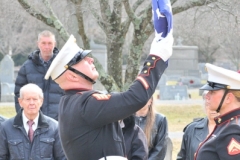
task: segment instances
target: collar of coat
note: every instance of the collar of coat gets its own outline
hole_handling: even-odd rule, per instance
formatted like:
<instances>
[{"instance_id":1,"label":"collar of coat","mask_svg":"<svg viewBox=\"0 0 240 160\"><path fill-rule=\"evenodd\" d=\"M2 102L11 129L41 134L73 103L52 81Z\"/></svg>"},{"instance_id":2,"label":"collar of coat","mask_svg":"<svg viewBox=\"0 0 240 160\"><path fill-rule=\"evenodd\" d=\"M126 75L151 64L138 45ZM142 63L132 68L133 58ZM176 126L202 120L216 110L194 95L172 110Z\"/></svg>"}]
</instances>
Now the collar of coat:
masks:
<instances>
[{"instance_id":1,"label":"collar of coat","mask_svg":"<svg viewBox=\"0 0 240 160\"><path fill-rule=\"evenodd\" d=\"M28 59L32 60L35 64L40 65L41 63L40 56L39 58L40 50L38 49L36 50L30 54L28 55ZM56 47L54 47L53 54L52 58L48 61L51 61L55 58L59 51Z\"/></svg>"},{"instance_id":2,"label":"collar of coat","mask_svg":"<svg viewBox=\"0 0 240 160\"><path fill-rule=\"evenodd\" d=\"M49 123L48 125L47 120L41 111L39 111L39 117L38 124L38 128L47 128L49 127ZM17 127L21 127L23 126L22 113L23 109L19 110L19 111L16 116L15 116L13 125Z\"/></svg>"}]
</instances>

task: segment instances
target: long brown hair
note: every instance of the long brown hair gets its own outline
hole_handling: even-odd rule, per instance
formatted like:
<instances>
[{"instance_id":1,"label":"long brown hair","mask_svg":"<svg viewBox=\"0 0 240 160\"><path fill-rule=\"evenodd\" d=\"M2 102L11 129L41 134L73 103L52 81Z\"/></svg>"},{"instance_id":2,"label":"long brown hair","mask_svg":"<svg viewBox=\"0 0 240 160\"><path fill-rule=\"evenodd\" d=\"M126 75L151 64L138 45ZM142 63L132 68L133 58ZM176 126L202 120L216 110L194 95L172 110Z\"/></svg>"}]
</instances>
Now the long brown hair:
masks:
<instances>
[{"instance_id":1,"label":"long brown hair","mask_svg":"<svg viewBox=\"0 0 240 160\"><path fill-rule=\"evenodd\" d=\"M153 107L153 97L151 97L150 100L152 101L150 105L149 104L148 108L149 106L148 111L146 118L146 123L144 131L145 134L147 139L148 146L151 147L153 146L151 139L152 138L151 135L155 119L155 109Z\"/></svg>"}]
</instances>

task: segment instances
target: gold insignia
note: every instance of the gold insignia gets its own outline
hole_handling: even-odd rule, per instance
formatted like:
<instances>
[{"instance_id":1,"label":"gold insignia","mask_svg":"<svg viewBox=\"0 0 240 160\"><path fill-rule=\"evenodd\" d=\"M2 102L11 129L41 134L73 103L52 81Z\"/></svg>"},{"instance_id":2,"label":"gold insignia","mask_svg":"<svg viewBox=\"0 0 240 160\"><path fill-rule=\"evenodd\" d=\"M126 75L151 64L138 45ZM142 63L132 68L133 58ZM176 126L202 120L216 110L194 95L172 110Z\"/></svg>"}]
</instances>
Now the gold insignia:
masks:
<instances>
[{"instance_id":1,"label":"gold insignia","mask_svg":"<svg viewBox=\"0 0 240 160\"><path fill-rule=\"evenodd\" d=\"M111 96L110 94L104 95L106 94L102 94L96 93L91 95L98 100L109 100Z\"/></svg>"},{"instance_id":2,"label":"gold insignia","mask_svg":"<svg viewBox=\"0 0 240 160\"><path fill-rule=\"evenodd\" d=\"M154 60L157 58L153 57L151 58Z\"/></svg>"},{"instance_id":3,"label":"gold insignia","mask_svg":"<svg viewBox=\"0 0 240 160\"><path fill-rule=\"evenodd\" d=\"M148 61L147 66L150 66L152 64L149 62Z\"/></svg>"},{"instance_id":4,"label":"gold insignia","mask_svg":"<svg viewBox=\"0 0 240 160\"><path fill-rule=\"evenodd\" d=\"M218 118L218 123L221 123L221 118Z\"/></svg>"},{"instance_id":5,"label":"gold insignia","mask_svg":"<svg viewBox=\"0 0 240 160\"><path fill-rule=\"evenodd\" d=\"M68 67L68 65L63 66L67 69Z\"/></svg>"},{"instance_id":6,"label":"gold insignia","mask_svg":"<svg viewBox=\"0 0 240 160\"><path fill-rule=\"evenodd\" d=\"M231 155L235 155L240 154L240 143L233 138L232 138L228 146L227 145L228 154Z\"/></svg>"},{"instance_id":7,"label":"gold insignia","mask_svg":"<svg viewBox=\"0 0 240 160\"><path fill-rule=\"evenodd\" d=\"M227 88L228 89L230 89L232 87L228 85Z\"/></svg>"}]
</instances>

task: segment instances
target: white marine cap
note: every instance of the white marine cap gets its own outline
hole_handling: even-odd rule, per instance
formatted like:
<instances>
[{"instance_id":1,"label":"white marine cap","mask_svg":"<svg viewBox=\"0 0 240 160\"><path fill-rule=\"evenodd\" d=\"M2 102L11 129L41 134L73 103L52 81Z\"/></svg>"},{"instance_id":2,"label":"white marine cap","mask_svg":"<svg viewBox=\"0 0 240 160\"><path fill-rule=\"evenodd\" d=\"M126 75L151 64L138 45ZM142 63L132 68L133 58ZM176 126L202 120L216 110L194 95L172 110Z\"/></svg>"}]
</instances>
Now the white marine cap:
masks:
<instances>
[{"instance_id":1,"label":"white marine cap","mask_svg":"<svg viewBox=\"0 0 240 160\"><path fill-rule=\"evenodd\" d=\"M52 62L45 76L45 79L49 79L50 75L51 76L53 80L57 79L60 75L64 73L68 67L66 66L70 66L75 64L81 61L84 57L92 51L90 50L84 50L77 45L76 40L73 35L71 35L60 51Z\"/></svg>"},{"instance_id":2,"label":"white marine cap","mask_svg":"<svg viewBox=\"0 0 240 160\"><path fill-rule=\"evenodd\" d=\"M208 83L201 87L200 89L203 90L212 90L227 89L236 90L240 90L240 75L238 72L230 70L220 67L207 63L205 64L208 74Z\"/></svg>"}]
</instances>

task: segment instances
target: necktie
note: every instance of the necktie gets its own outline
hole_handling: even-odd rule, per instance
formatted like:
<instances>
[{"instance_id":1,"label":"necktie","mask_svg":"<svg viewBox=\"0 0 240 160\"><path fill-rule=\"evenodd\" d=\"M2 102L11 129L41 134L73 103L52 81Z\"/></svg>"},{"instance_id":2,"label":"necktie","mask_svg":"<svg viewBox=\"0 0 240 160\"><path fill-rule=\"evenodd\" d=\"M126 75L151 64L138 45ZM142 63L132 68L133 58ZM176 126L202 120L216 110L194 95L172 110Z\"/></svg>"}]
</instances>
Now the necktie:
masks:
<instances>
[{"instance_id":1,"label":"necktie","mask_svg":"<svg viewBox=\"0 0 240 160\"><path fill-rule=\"evenodd\" d=\"M35 123L33 121L29 121L27 122L29 126L28 136L31 142L32 142L33 138L34 130L33 132L32 125Z\"/></svg>"}]
</instances>

